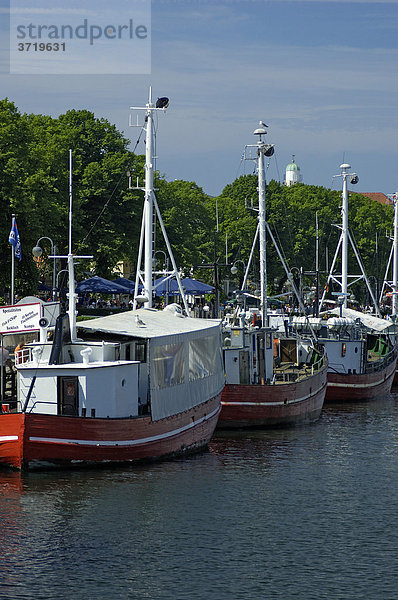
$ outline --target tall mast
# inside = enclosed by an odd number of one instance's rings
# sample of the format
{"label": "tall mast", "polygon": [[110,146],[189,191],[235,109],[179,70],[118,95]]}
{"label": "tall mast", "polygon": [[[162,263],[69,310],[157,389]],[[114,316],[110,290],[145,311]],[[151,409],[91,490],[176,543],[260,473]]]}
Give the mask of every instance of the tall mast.
{"label": "tall mast", "polygon": [[152,305],[152,268],[153,246],[153,159],[153,111],[155,107],[152,102],[152,89],[150,86],[149,93],[149,100],[147,105],[146,118],[146,142],[145,183],[144,214],[145,231],[144,236],[144,295],[147,299],[145,306],[151,309]]}
{"label": "tall mast", "polygon": [[[350,177],[350,183],[354,185],[358,183],[359,179],[356,173],[348,173],[347,170],[351,168],[349,164],[345,163],[339,166],[342,170],[342,174],[333,176],[333,178],[342,177],[343,181],[342,198],[342,220],[341,233],[334,257],[331,265],[329,273],[319,306],[320,311],[324,302],[328,285],[331,280],[341,286],[342,306],[347,308],[348,286],[348,245],[350,244],[354,252],[356,259],[361,271],[361,275],[350,275],[353,279],[352,284],[364,278],[377,315],[380,316],[380,312],[376,298],[370,285],[369,280],[365,272],[361,258],[348,228],[348,199],[347,178]],[[341,247],[342,254],[341,261],[342,262],[341,277],[333,275],[334,270]]]}
{"label": "tall mast", "polygon": [[342,294],[344,298],[343,305],[346,309],[347,305],[348,283],[348,200],[347,177],[348,176],[347,169],[351,169],[349,163],[345,163],[339,166],[342,170],[343,185],[342,194],[342,208],[341,212],[342,216],[342,270],[341,274],[342,280],[341,287],[342,285]]}
{"label": "tall mast", "polygon": [[[149,88],[149,101],[145,107],[129,107],[133,110],[145,110],[145,121],[143,126],[146,132],[145,169],[145,184],[143,188],[134,188],[144,190],[144,205],[135,284],[134,301],[134,308],[137,308],[137,303],[141,301],[146,308],[152,308],[153,302],[153,293],[156,288],[153,283],[154,237],[154,215],[156,214],[164,239],[173,269],[168,272],[166,279],[176,278],[183,304],[187,315],[190,315],[185,295],[171,248],[157,202],[153,186],[154,176],[154,113],[158,111],[163,111],[170,105],[167,97],[158,98],[156,103],[152,103],[152,88]],[[142,283],[143,291],[139,292],[139,283]],[[130,118],[130,126],[141,127],[132,123]],[[144,263],[142,268],[142,258]]]}
{"label": "tall mast", "polygon": [[[266,217],[266,205],[264,156],[271,157],[274,153],[274,145],[265,143],[263,138],[267,133],[267,126],[261,121],[259,121],[259,127],[254,131],[254,135],[258,136],[258,141],[256,145],[247,145],[245,149],[245,159],[250,160],[255,160],[252,156],[246,156],[246,149],[255,147],[257,155],[258,187],[258,201],[259,205],[258,212],[258,227],[260,258],[260,308],[263,327],[268,327],[267,288],[267,276],[266,253],[266,232],[267,228]],[[246,281],[252,255],[251,254],[245,275],[245,281]]]}
{"label": "tall mast", "polygon": [[77,296],[75,290],[74,263],[72,252],[72,219],[73,197],[73,183],[72,170],[73,166],[72,159],[72,151],[70,148],[69,153],[69,221],[68,244],[68,310],[70,327],[71,339],[72,342],[76,340],[76,302]]}
{"label": "tall mast", "polygon": [[267,133],[265,128],[255,130],[254,134],[259,136],[257,153],[258,155],[258,188],[259,210],[259,236],[260,258],[260,286],[261,296],[260,305],[263,327],[267,327],[268,325],[267,281],[266,245],[266,214],[265,191],[265,181],[264,158],[265,144],[261,137]]}
{"label": "tall mast", "polygon": [[84,259],[92,259],[93,255],[85,256],[74,256],[72,253],[72,220],[73,200],[72,151],[70,148],[69,153],[69,216],[68,239],[68,255],[50,255],[49,258],[56,259],[67,259],[68,271],[68,291],[67,295],[68,299],[68,308],[67,312],[69,317],[70,333],[72,343],[77,340],[76,327],[76,305],[77,295],[75,289],[74,260],[75,258]]}
{"label": "tall mast", "polygon": [[397,286],[398,288],[398,198],[395,198],[394,203],[394,223],[393,246],[393,261],[392,284],[392,314],[396,315],[398,311],[398,300],[397,296],[398,292]]}
{"label": "tall mast", "polygon": [[315,317],[319,317],[319,231],[318,216],[318,212],[316,212],[316,254],[315,261],[316,279],[316,283],[315,304]]}

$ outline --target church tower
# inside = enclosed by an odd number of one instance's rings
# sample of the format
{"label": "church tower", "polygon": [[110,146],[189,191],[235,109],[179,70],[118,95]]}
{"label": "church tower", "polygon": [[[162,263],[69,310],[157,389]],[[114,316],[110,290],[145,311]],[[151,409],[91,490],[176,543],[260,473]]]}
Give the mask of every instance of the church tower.
{"label": "church tower", "polygon": [[300,172],[300,168],[295,161],[295,157],[296,156],[292,155],[292,161],[288,164],[286,168],[285,181],[285,185],[289,186],[302,181],[302,177]]}

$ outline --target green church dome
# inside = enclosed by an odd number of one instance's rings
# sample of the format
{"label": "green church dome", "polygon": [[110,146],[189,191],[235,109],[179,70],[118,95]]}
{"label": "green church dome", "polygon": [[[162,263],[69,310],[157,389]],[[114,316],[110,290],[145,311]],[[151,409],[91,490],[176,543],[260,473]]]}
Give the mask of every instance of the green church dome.
{"label": "green church dome", "polygon": [[287,165],[286,170],[287,171],[300,171],[300,167],[295,163],[294,159],[292,159],[292,162]]}

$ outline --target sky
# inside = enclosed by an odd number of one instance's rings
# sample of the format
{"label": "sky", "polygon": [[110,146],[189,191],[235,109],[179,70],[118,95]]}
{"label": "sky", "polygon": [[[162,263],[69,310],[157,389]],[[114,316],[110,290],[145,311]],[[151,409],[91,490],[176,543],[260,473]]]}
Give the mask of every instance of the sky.
{"label": "sky", "polygon": [[[394,193],[398,188],[397,152],[398,128],[398,0],[363,1],[313,0],[152,0],[147,39],[132,47],[124,40],[110,44],[105,39],[75,47],[75,59],[59,65],[58,74],[41,74],[40,69],[25,69],[27,73],[9,73],[9,42],[7,0],[0,0],[0,97],[12,100],[21,112],[48,114],[56,117],[70,109],[86,109],[116,125],[135,144],[138,130],[129,126],[130,106],[143,106],[147,102],[149,85],[155,97],[168,96],[170,107],[157,118],[157,168],[168,180],[181,179],[194,181],[210,195],[217,195],[239,175],[253,172],[253,163],[241,160],[245,145],[255,143],[253,132],[260,119],[268,125],[267,142],[275,144],[275,155],[270,161],[266,177],[283,181],[286,167],[294,154],[305,183],[339,189],[342,179],[332,179],[342,162],[348,162],[360,178],[355,191]],[[105,15],[109,2],[71,0],[66,4],[75,19],[86,17],[101,24],[102,17],[115,24],[125,22],[129,0],[118,0],[111,4],[113,13]],[[56,7],[56,2],[47,0],[11,0],[14,17],[25,8]],[[90,73],[77,74],[83,68]],[[145,152],[142,143],[137,151]]]}

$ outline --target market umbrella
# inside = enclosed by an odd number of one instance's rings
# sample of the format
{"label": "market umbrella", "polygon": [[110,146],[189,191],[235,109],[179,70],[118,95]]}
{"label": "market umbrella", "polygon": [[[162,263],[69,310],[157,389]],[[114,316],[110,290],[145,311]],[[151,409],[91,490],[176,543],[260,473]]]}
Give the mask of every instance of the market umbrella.
{"label": "market umbrella", "polygon": [[198,280],[190,278],[183,278],[182,283],[183,287],[188,294],[209,294],[215,292],[215,288]]}
{"label": "market umbrella", "polygon": [[[185,278],[181,280],[183,288],[187,294],[198,295],[213,293],[215,288],[202,282],[191,278]],[[170,279],[165,282],[165,278],[160,278],[154,282],[155,293],[157,296],[164,295],[167,293],[171,295],[175,295],[179,294],[179,290],[177,282],[175,279]]]}
{"label": "market umbrella", "polygon": [[87,293],[89,292],[94,293],[119,294],[124,294],[129,293],[127,289],[121,285],[108,280],[98,276],[95,276],[91,278],[78,283],[76,287],[76,293]]}
{"label": "market umbrella", "polygon": [[124,287],[128,290],[129,293],[134,293],[135,287],[135,283],[129,279],[122,277],[118,277],[118,278],[113,280],[113,283],[115,283]]}

